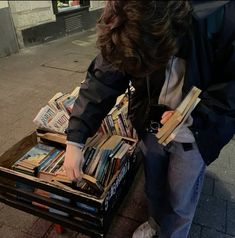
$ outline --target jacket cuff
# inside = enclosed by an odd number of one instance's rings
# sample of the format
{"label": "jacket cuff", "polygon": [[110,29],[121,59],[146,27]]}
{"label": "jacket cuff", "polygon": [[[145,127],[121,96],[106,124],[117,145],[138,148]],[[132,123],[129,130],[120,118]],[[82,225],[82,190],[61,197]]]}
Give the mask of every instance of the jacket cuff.
{"label": "jacket cuff", "polygon": [[85,144],[88,137],[89,136],[85,133],[80,131],[68,131],[67,134],[67,141],[69,141],[81,144]]}
{"label": "jacket cuff", "polygon": [[83,149],[85,145],[83,143],[79,143],[70,141],[68,141],[67,140],[66,145],[71,145],[75,146],[80,149]]}

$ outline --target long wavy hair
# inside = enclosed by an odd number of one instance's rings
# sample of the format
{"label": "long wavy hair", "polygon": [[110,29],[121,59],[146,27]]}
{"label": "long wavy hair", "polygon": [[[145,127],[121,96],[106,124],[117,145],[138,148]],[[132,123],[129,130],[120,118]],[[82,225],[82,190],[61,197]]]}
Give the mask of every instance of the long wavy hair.
{"label": "long wavy hair", "polygon": [[102,15],[97,24],[98,36],[97,44],[101,51],[102,56],[116,68],[121,71],[133,75],[141,75],[152,72],[166,65],[170,57],[177,52],[177,38],[187,31],[191,19],[190,15],[191,9],[189,2],[177,0],[171,1],[147,0],[109,0],[107,2]]}

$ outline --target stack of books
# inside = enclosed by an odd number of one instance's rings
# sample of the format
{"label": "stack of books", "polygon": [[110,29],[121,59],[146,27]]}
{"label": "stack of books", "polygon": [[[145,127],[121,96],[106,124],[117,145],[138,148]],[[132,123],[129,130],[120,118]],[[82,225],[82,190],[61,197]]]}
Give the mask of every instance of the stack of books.
{"label": "stack of books", "polygon": [[[85,191],[92,194],[102,193],[109,184],[114,176],[123,166],[134,149],[137,139],[136,133],[131,124],[128,118],[128,94],[127,92],[117,98],[115,105],[105,118],[102,123],[98,131],[93,137],[88,139],[83,150],[85,161],[83,165],[83,180],[76,184],[67,177],[62,165],[64,161],[66,137],[65,132],[68,126],[69,118],[73,108],[74,103],[79,94],[79,86],[69,94],[58,93],[49,100],[47,105],[41,109],[35,118],[34,123],[38,126],[37,135],[41,142],[48,143],[46,144],[39,143],[32,148],[12,166],[13,169],[21,172],[35,176],[48,181],[52,181]],[[55,142],[63,145],[60,149],[47,145]],[[41,156],[37,148],[46,148],[46,152]]]}
{"label": "stack of books", "polygon": [[[33,121],[37,126],[39,131],[41,129],[48,132],[47,135],[53,138],[53,134],[50,134],[50,132],[54,133],[65,134],[65,130],[67,129],[70,116],[76,99],[79,95],[79,87],[77,87],[69,95],[68,93],[64,94],[60,92],[51,98],[46,106],[42,108],[36,116]],[[113,135],[118,135],[133,138],[137,138],[136,132],[133,128],[129,119],[128,118],[128,92],[118,97],[115,105],[107,115],[100,126],[99,131],[110,136]]]}
{"label": "stack of books", "polygon": [[102,122],[100,130],[104,133],[105,133],[109,135],[118,135],[131,138],[137,138],[137,135],[135,129],[133,128],[131,123],[128,117],[128,94],[126,91],[126,93],[118,97],[115,105],[110,111]]}
{"label": "stack of books", "polygon": [[70,115],[75,101],[78,96],[80,87],[76,87],[70,94],[68,93],[62,94],[64,93],[59,92],[57,93],[49,100],[47,105],[41,109],[34,119],[33,121],[39,128],[43,128],[49,131],[51,131],[59,133],[64,133],[68,126],[69,118]]}
{"label": "stack of books", "polygon": [[158,143],[165,145],[166,145],[174,139],[182,126],[187,119],[190,115],[193,110],[200,101],[199,94],[200,96],[201,90],[194,86],[189,92],[184,99],[180,104],[174,111],[172,115],[166,122],[159,130],[156,134],[157,140],[158,138]]}
{"label": "stack of books", "polygon": [[99,134],[87,143],[83,150],[85,162],[83,166],[83,170],[85,174],[89,175],[95,178],[97,182],[104,188],[107,186],[115,174],[120,170],[122,166],[126,161],[126,160],[133,150],[136,143],[136,140],[130,138],[114,135],[109,137],[105,136],[102,136]]}
{"label": "stack of books", "polygon": [[17,171],[20,172],[30,175],[35,176],[43,169],[47,166],[48,162],[49,163],[56,158],[61,151],[61,150],[58,149],[52,146],[47,145],[40,143],[33,147],[27,152],[19,159],[13,164],[12,168]]}
{"label": "stack of books", "polygon": [[83,150],[85,162],[82,169],[84,173],[83,176],[83,180],[75,185],[67,176],[63,166],[65,155],[65,150],[61,148],[57,148],[46,144],[39,143],[34,146],[12,165],[12,169],[25,174],[38,177],[47,181],[50,181],[63,183],[74,188],[80,189],[89,193],[102,193],[106,187],[107,187],[114,176],[122,167],[134,149],[136,142],[136,140],[129,138],[116,135],[110,136],[106,134],[99,133],[88,140]]}

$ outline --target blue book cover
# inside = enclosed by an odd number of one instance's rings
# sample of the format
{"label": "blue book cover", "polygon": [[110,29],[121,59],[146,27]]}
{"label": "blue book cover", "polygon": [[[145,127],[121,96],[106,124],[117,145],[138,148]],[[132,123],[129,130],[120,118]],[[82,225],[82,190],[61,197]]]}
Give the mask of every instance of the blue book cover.
{"label": "blue book cover", "polygon": [[48,145],[47,145],[39,143],[33,147],[25,154],[18,160],[17,160],[15,164],[20,164],[21,161],[28,161],[26,162],[36,166],[41,164],[40,163],[45,159],[45,157],[56,148]]}

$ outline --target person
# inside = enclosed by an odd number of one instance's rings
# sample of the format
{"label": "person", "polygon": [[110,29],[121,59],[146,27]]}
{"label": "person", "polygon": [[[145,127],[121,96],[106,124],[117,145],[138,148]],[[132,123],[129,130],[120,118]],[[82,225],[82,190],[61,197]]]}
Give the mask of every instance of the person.
{"label": "person", "polygon": [[[130,101],[130,118],[139,138],[139,142],[143,155],[146,184],[145,188],[149,207],[149,220],[136,229],[133,235],[134,238],[158,237],[163,238],[187,238],[190,229],[202,187],[205,168],[217,158],[221,149],[233,137],[235,129],[235,19],[233,15],[235,11],[235,1],[146,1],[142,0],[134,1],[125,1],[117,0],[107,2],[102,15],[97,25],[98,31],[98,45],[101,53],[90,63],[85,81],[82,85],[71,116],[67,133],[67,146],[64,166],[68,176],[72,179],[77,179],[81,177],[81,168],[84,159],[81,150],[87,138],[95,134],[99,127],[102,120],[114,105],[117,97],[126,91],[130,82],[135,89]],[[153,107],[161,113],[160,123],[164,124],[170,117],[176,107],[193,85],[203,90],[200,96],[201,100],[173,141],[166,146],[160,145],[153,133],[148,132],[148,118]]]}

